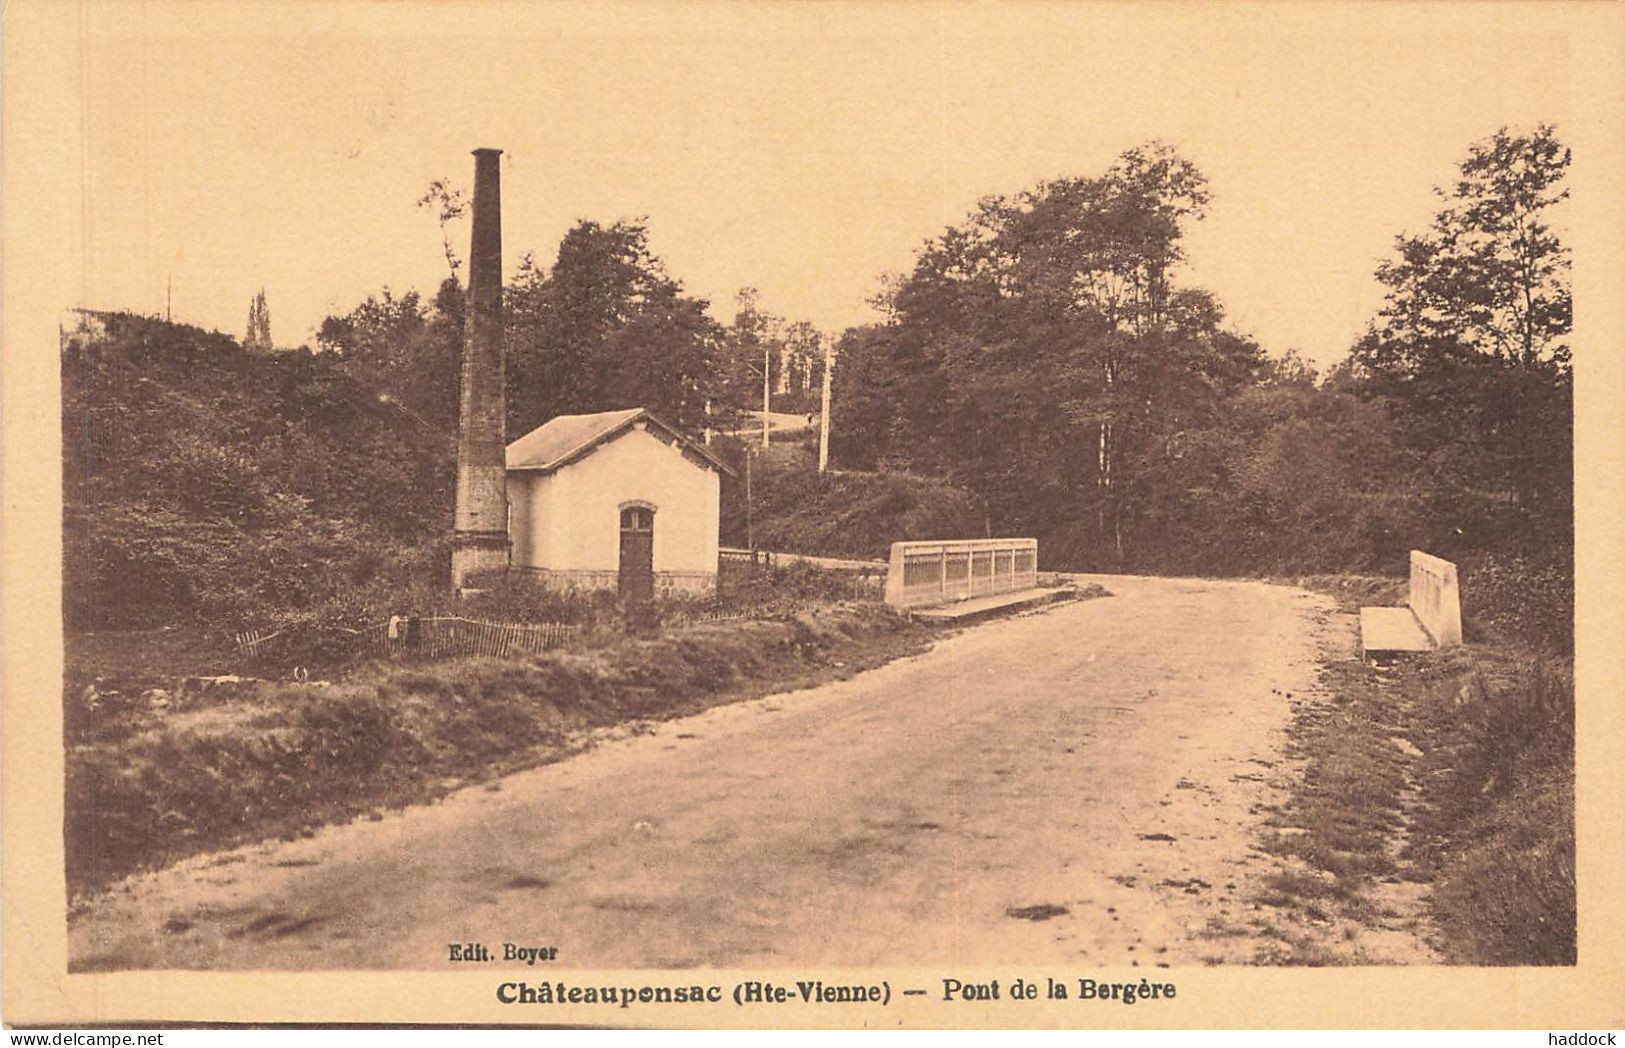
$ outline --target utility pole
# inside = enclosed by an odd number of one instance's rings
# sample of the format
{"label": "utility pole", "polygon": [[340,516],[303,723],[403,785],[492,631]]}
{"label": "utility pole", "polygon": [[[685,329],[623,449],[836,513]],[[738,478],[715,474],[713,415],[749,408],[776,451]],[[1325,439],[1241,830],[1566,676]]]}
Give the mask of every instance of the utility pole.
{"label": "utility pole", "polygon": [[770,348],[768,343],[764,342],[763,349],[764,354],[763,371],[762,435],[762,445],[767,448],[769,441],[770,385],[769,381],[770,371]]}
{"label": "utility pole", "polygon": [[830,423],[833,352],[833,339],[826,339],[824,349],[824,363],[821,402],[821,420],[819,450],[819,472],[825,472],[828,466]]}
{"label": "utility pole", "polygon": [[745,465],[747,532],[747,548],[754,551],[753,514],[752,498],[751,469],[752,452],[749,446],[745,444]]}

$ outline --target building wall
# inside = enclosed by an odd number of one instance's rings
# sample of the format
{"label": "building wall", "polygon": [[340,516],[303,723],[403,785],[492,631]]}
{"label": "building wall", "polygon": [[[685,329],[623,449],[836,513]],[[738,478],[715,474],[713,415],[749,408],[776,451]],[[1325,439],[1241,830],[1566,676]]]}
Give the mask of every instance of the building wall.
{"label": "building wall", "polygon": [[514,567],[544,571],[552,581],[571,580],[582,587],[613,586],[619,566],[620,509],[633,500],[655,506],[653,560],[658,586],[691,589],[714,584],[720,521],[720,478],[715,470],[697,465],[674,447],[637,427],[549,475],[512,471],[508,475]]}

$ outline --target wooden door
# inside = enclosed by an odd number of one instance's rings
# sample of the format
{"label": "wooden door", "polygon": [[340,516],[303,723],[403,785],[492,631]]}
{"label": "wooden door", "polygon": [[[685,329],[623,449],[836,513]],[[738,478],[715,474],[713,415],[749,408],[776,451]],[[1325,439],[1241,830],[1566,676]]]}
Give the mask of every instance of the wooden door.
{"label": "wooden door", "polygon": [[652,601],[654,585],[652,561],[654,510],[643,507],[627,507],[621,511],[620,532],[619,576],[618,592],[622,600],[635,605]]}

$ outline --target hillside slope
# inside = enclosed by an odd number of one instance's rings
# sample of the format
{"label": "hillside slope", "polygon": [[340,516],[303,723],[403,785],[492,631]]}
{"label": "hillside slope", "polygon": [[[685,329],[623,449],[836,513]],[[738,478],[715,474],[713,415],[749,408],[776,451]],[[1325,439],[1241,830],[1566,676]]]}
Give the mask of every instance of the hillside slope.
{"label": "hillside slope", "polygon": [[723,542],[742,546],[753,539],[757,548],[815,555],[878,558],[887,556],[891,542],[905,540],[983,537],[987,525],[971,494],[945,480],[897,472],[817,471],[813,433],[800,441],[792,439],[764,451],[754,448],[747,523],[743,445],[722,450],[739,475],[725,487],[722,511]]}
{"label": "hillside slope", "polygon": [[79,329],[65,334],[62,349],[65,622],[71,631],[187,624],[224,632],[385,584],[396,585],[422,575],[442,556],[450,524],[453,441],[348,377],[336,356],[305,351],[252,355],[226,335],[127,314],[83,314]]}

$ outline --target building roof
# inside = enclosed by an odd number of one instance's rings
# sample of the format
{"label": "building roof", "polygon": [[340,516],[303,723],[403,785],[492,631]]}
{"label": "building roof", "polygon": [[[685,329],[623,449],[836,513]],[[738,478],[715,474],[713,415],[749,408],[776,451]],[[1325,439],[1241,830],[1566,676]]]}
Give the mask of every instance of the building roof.
{"label": "building roof", "polygon": [[700,465],[733,475],[734,471],[713,454],[709,449],[687,437],[643,408],[628,409],[577,415],[560,415],[506,446],[506,467],[510,470],[550,472],[586,456],[598,446],[618,436],[640,421],[645,422],[656,435],[677,446],[682,452]]}

